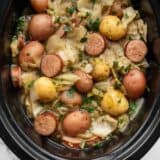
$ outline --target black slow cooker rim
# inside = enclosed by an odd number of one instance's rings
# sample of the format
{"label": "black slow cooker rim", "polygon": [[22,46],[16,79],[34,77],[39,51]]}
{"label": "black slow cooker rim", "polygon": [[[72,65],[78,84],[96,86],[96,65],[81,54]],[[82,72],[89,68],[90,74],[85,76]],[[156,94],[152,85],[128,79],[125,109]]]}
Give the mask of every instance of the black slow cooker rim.
{"label": "black slow cooker rim", "polygon": [[[41,159],[43,160],[52,158],[55,159],[59,160],[63,160],[63,158],[58,157],[44,150],[37,145],[31,140],[24,133],[17,124],[13,121],[12,122],[12,117],[9,121],[8,116],[9,115],[11,116],[8,109],[6,113],[7,103],[4,102],[6,101],[2,101],[1,104],[1,109],[0,107],[1,114],[0,119],[3,125],[9,134],[14,140],[27,154],[36,159]],[[150,123],[151,124],[147,129],[145,132],[141,133],[142,128],[146,125],[148,120],[146,120],[139,130],[130,141],[123,145],[122,149],[129,145],[129,142],[134,140],[140,133],[141,135],[139,139],[138,137],[138,139],[134,145],[126,150],[121,154],[115,158],[116,157],[110,157],[111,159],[114,158],[114,160],[128,159],[132,159],[133,157],[137,158],[139,155],[143,156],[157,140],[159,136],[158,127],[160,127],[160,118],[159,120],[160,113],[160,109],[159,109],[154,116],[154,117]],[[154,107],[159,107],[160,101],[160,94],[154,102]],[[8,0],[8,4],[6,0],[5,3],[7,4],[7,8],[10,8],[10,4],[11,5],[13,0]],[[5,100],[3,93],[0,93],[1,100]],[[147,145],[148,150],[144,151],[143,152],[143,147]],[[3,83],[1,80],[0,88],[2,89],[3,85]],[[160,5],[157,0],[153,0],[157,2],[156,3]],[[6,8],[5,13],[7,13],[7,9]],[[160,85],[159,87],[159,94],[160,92]],[[141,150],[142,149],[142,153],[139,153]],[[107,158],[105,157],[107,156],[103,157],[101,158]],[[153,110],[152,111],[150,114],[152,114]],[[135,152],[133,155],[133,151]],[[125,156],[128,155],[127,157]]]}

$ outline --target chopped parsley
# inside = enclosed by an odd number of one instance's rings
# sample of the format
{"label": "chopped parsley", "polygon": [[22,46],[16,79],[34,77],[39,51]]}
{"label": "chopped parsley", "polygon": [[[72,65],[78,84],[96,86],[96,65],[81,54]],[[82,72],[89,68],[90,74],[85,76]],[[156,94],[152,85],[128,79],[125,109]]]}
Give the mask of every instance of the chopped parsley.
{"label": "chopped parsley", "polygon": [[85,97],[83,100],[83,105],[81,107],[82,110],[86,110],[87,111],[90,113],[94,112],[96,108],[92,105],[93,97]]}
{"label": "chopped parsley", "polygon": [[121,89],[122,85],[120,82],[116,81],[113,86],[115,90],[116,89]]}
{"label": "chopped parsley", "polygon": [[124,16],[124,18],[128,19],[129,17],[127,13],[125,13]]}
{"label": "chopped parsley", "polygon": [[121,66],[119,69],[119,71],[121,74],[125,74],[129,72],[130,71],[132,66],[131,65],[130,63],[129,65],[125,66]]}
{"label": "chopped parsley", "polygon": [[86,30],[93,31],[97,32],[99,30],[100,20],[98,17],[97,19],[93,20],[94,19],[89,19],[88,22],[85,27],[88,29]]}
{"label": "chopped parsley", "polygon": [[128,36],[127,34],[127,39],[129,40],[133,40],[133,35],[129,34]]}
{"label": "chopped parsley", "polygon": [[59,16],[55,18],[55,23],[60,23],[61,19],[61,17]]}
{"label": "chopped parsley", "polygon": [[132,65],[131,67],[131,64],[130,64],[126,66],[119,66],[118,62],[116,61],[114,61],[113,64],[113,68],[119,73],[123,75],[124,74],[128,73],[131,69]]}
{"label": "chopped parsley", "polygon": [[85,106],[81,106],[81,110],[84,110],[90,112],[88,113],[93,113],[95,111],[95,107],[91,106],[87,106],[83,105]]}
{"label": "chopped parsley", "polygon": [[114,61],[113,64],[113,68],[115,69],[119,68],[117,67],[119,66],[117,61]]}
{"label": "chopped parsley", "polygon": [[130,113],[135,113],[136,109],[137,109],[137,105],[136,101],[131,100],[129,103],[130,111]]}
{"label": "chopped parsley", "polygon": [[99,149],[100,148],[104,145],[100,142],[98,142],[93,145],[94,147]]}
{"label": "chopped parsley", "polygon": [[71,15],[76,11],[76,7],[72,6],[66,9],[69,14]]}
{"label": "chopped parsley", "polygon": [[123,124],[124,120],[123,116],[122,118],[121,116],[118,120],[118,124]]}
{"label": "chopped parsley", "polygon": [[17,35],[22,32],[23,32],[25,25],[25,16],[22,16],[18,19],[17,24],[16,33]]}
{"label": "chopped parsley", "polygon": [[40,104],[39,102],[40,106],[44,108],[45,106],[45,104],[40,102]]}
{"label": "chopped parsley", "polygon": [[96,0],[90,0],[94,5],[96,2]]}
{"label": "chopped parsley", "polygon": [[86,13],[86,17],[90,17],[91,15],[91,13],[87,12]]}
{"label": "chopped parsley", "polygon": [[87,37],[82,37],[84,38],[81,38],[80,42],[83,43],[87,41]]}
{"label": "chopped parsley", "polygon": [[86,97],[88,98],[85,97],[83,101],[84,104],[91,104],[94,99],[92,98],[94,97]]}
{"label": "chopped parsley", "polygon": [[34,80],[32,81],[29,83],[28,82],[27,88],[30,88],[28,89],[32,88],[33,85],[35,81]]}
{"label": "chopped parsley", "polygon": [[67,95],[69,98],[73,98],[75,92],[75,88],[72,87],[71,89],[67,91]]}

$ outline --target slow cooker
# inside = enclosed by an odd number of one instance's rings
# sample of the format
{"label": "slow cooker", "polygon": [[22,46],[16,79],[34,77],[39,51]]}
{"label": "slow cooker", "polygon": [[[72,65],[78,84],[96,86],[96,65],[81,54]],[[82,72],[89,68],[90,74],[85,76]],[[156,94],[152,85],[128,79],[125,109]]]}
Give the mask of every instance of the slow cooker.
{"label": "slow cooker", "polygon": [[150,91],[146,96],[146,101],[143,107],[143,109],[132,123],[131,131],[126,132],[126,134],[118,139],[114,139],[110,142],[104,143],[102,147],[98,149],[77,150],[68,148],[58,143],[56,140],[47,138],[42,138],[33,131],[32,124],[28,118],[20,101],[19,91],[14,89],[11,82],[10,71],[11,61],[9,44],[14,31],[17,18],[21,15],[22,12],[30,12],[29,7],[29,2],[26,0],[23,1],[19,0],[1,0],[0,11],[0,16],[1,20],[0,27],[0,88],[0,127],[1,125],[0,133],[2,138],[9,147],[22,159],[31,160],[29,159],[46,160],[62,160],[66,159],[73,160],[88,160],[92,159],[103,160],[123,160],[127,159],[132,160],[140,159],[152,146],[159,137],[160,133],[160,11],[160,0],[132,0],[133,6],[140,11],[141,16],[148,25],[148,39],[149,53],[147,58],[150,64],[150,67],[147,72]]}

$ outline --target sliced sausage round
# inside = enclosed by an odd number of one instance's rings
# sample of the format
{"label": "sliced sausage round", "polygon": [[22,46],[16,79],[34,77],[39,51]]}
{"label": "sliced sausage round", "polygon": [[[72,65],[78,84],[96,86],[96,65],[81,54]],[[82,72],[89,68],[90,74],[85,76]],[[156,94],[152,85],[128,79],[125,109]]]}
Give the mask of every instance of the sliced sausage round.
{"label": "sliced sausage round", "polygon": [[47,10],[48,6],[48,0],[30,0],[31,2],[31,4],[34,10],[38,12],[45,12]]}
{"label": "sliced sausage round", "polygon": [[101,54],[104,50],[106,46],[106,42],[102,35],[101,35],[97,33],[93,33],[89,35],[87,41],[85,45],[85,50],[88,55],[93,56],[97,56]]}
{"label": "sliced sausage round", "polygon": [[21,51],[19,57],[19,63],[23,70],[27,70],[29,68],[38,68],[40,65],[41,58],[44,52],[44,46],[40,43],[37,41],[32,41],[30,42],[26,45],[24,47]]}
{"label": "sliced sausage round", "polygon": [[21,87],[22,84],[21,73],[22,72],[20,67],[16,65],[12,65],[11,68],[11,77],[12,83],[15,88],[17,88]]}
{"label": "sliced sausage round", "polygon": [[60,96],[60,101],[65,104],[72,107],[79,106],[82,104],[82,99],[81,95],[74,91],[72,94],[71,91],[64,91]]}
{"label": "sliced sausage round", "polygon": [[52,17],[47,14],[38,14],[34,15],[31,19],[31,20],[29,24],[28,30],[30,35],[33,40],[37,40],[42,41],[46,40],[53,34],[54,30],[54,26],[52,21]]}
{"label": "sliced sausage round", "polygon": [[93,86],[93,82],[92,77],[88,74],[80,70],[76,70],[78,71],[75,71],[75,74],[81,78],[75,83],[77,84],[75,84],[78,91],[82,93],[86,93],[90,91],[91,91],[91,90]]}
{"label": "sliced sausage round", "polygon": [[63,67],[63,63],[60,57],[54,54],[49,54],[51,55],[47,54],[49,55],[45,55],[42,57],[41,64],[41,70],[44,75],[48,77],[53,77],[60,73],[62,71]]}
{"label": "sliced sausage round", "polygon": [[128,43],[126,46],[126,51],[125,51],[127,58],[131,60],[131,61],[136,63],[140,62],[144,59],[146,55],[148,50],[146,44],[141,40],[133,40],[129,42]]}
{"label": "sliced sausage round", "polygon": [[81,111],[77,110],[77,111],[72,112],[67,115],[64,119],[62,124],[62,128],[66,135],[74,137],[75,136],[78,134],[83,133],[88,129],[89,129],[91,123],[91,119],[89,113],[85,111]]}
{"label": "sliced sausage round", "polygon": [[146,87],[146,78],[143,72],[137,69],[133,69],[127,74],[126,74],[123,80],[123,83],[126,90],[129,98],[134,99],[138,98],[143,95],[144,92]]}
{"label": "sliced sausage round", "polygon": [[37,133],[43,136],[48,136],[52,134],[53,134],[56,129],[56,119],[53,113],[52,113],[48,111],[47,111],[45,112],[44,112],[36,117],[34,121],[34,128]]}

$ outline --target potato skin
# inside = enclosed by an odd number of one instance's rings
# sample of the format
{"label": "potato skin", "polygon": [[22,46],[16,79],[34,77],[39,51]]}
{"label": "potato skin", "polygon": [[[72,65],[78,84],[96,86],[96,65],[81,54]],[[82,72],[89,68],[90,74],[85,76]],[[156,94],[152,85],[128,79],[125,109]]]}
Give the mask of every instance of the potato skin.
{"label": "potato skin", "polygon": [[47,14],[38,14],[34,15],[31,19],[31,20],[29,24],[28,31],[32,39],[35,40],[43,41],[48,39],[54,32],[54,23],[53,25],[52,20],[51,16],[50,16]]}
{"label": "potato skin", "polygon": [[89,113],[85,111],[82,111],[78,110],[73,112],[72,112],[67,115],[64,119],[62,125],[63,131],[64,131],[66,135],[74,137],[79,134],[82,133],[83,133],[88,129],[89,129],[91,123],[91,119]]}
{"label": "potato skin", "polygon": [[57,94],[56,89],[54,85],[50,79],[46,77],[41,77],[35,81],[33,86],[34,90],[38,97],[40,101],[45,102],[43,103],[48,102],[49,102],[53,100],[57,97]]}
{"label": "potato skin", "polygon": [[108,90],[105,94],[101,102],[101,106],[103,110],[107,112],[109,114],[113,116],[118,116],[128,111],[129,105],[128,101],[124,95],[119,91],[114,89],[108,89]]}
{"label": "potato skin", "polygon": [[93,63],[94,68],[93,66],[92,76],[95,81],[100,81],[104,80],[109,77],[110,73],[110,69],[108,65],[107,65],[105,61],[99,59],[95,59],[95,60]]}
{"label": "potato skin", "polygon": [[19,63],[23,70],[27,70],[29,68],[39,68],[40,66],[40,64],[41,58],[44,52],[44,46],[40,43],[37,41],[32,41],[30,42],[26,45],[24,47],[21,51],[19,57]]}
{"label": "potato skin", "polygon": [[99,29],[101,33],[109,39],[112,40],[116,41],[117,40],[118,40],[122,38],[126,35],[126,28],[124,28],[120,20],[117,16],[107,15],[109,16],[105,16],[102,20],[100,24],[100,25]]}
{"label": "potato skin", "polygon": [[47,10],[48,6],[48,0],[30,0],[32,6],[35,11],[39,13],[41,12],[45,12]]}
{"label": "potato skin", "polygon": [[127,74],[126,74],[123,80],[123,83],[126,90],[128,94],[128,97],[132,99],[136,99],[143,95],[144,92],[146,87],[146,78],[143,72],[137,69],[133,69]]}
{"label": "potato skin", "polygon": [[76,92],[70,93],[68,92],[70,91],[64,91],[60,96],[60,101],[67,105],[71,107],[80,106],[82,103],[82,99],[81,95]]}
{"label": "potato skin", "polygon": [[53,113],[47,111],[45,112],[44,112],[36,117],[34,121],[34,128],[37,133],[43,136],[48,136],[52,134],[56,129],[56,119]]}
{"label": "potato skin", "polygon": [[93,86],[93,82],[92,77],[88,74],[80,70],[78,70],[74,72],[76,75],[80,77],[80,80],[77,81],[75,85],[76,85],[77,90],[82,93],[86,93],[90,91],[91,90]]}

